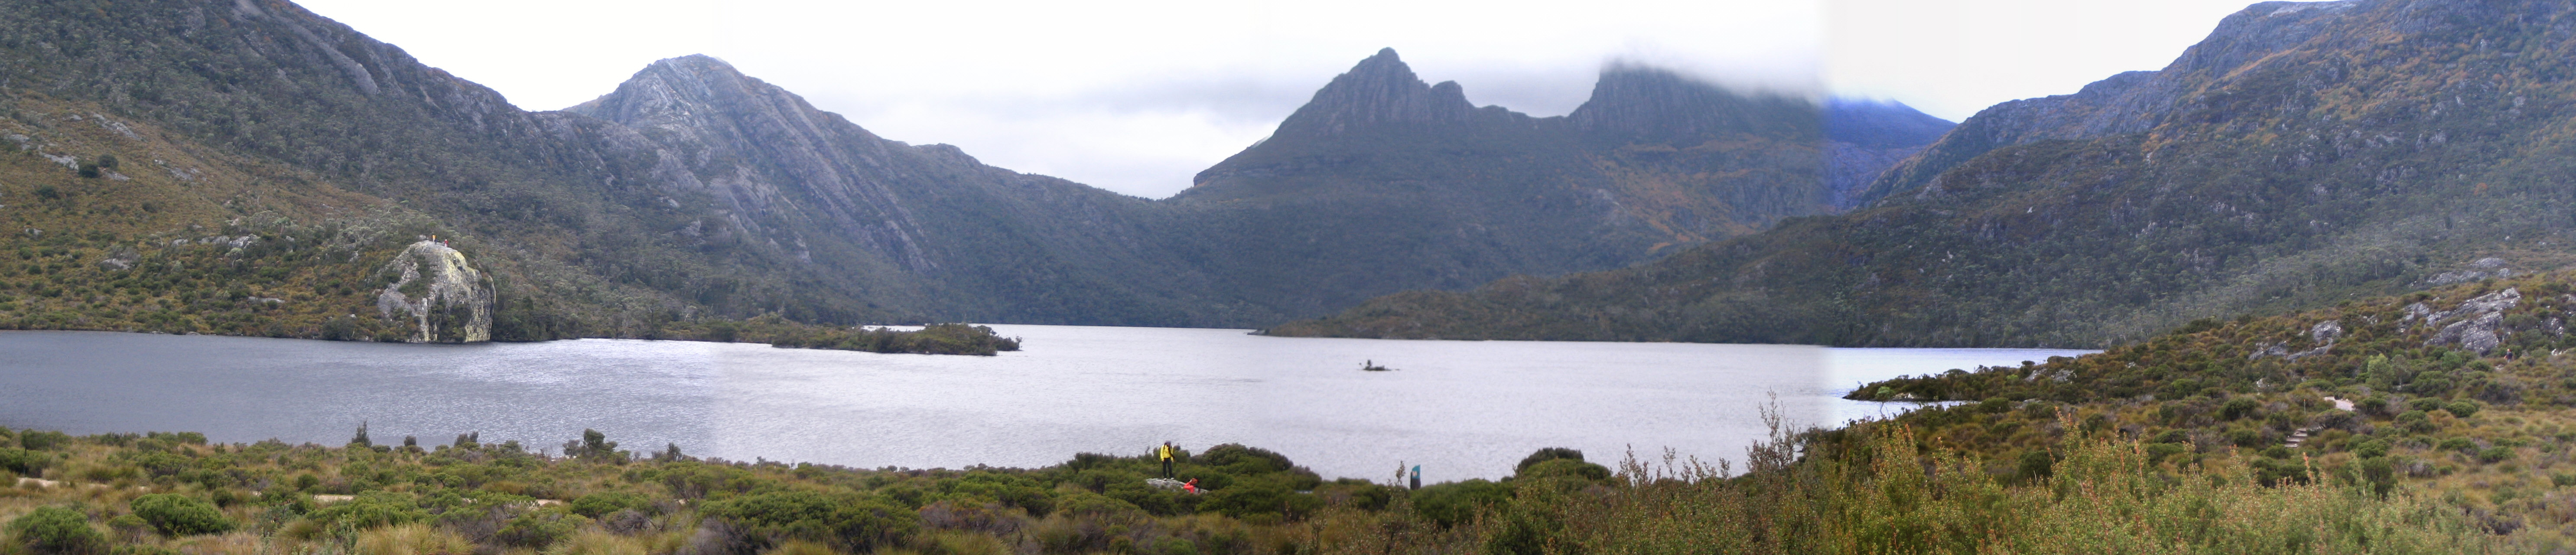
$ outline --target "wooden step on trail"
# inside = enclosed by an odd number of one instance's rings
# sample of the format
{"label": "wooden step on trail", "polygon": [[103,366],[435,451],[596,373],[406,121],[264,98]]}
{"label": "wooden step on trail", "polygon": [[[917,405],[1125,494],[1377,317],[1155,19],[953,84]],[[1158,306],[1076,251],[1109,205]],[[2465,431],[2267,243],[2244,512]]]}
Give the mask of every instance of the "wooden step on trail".
{"label": "wooden step on trail", "polygon": [[[2315,429],[2311,428],[2301,428],[2294,431],[2284,442],[2284,447],[2299,448]],[[2338,410],[2349,412],[2355,411],[2355,406],[2352,401],[2330,396],[2323,398],[2330,402]]]}

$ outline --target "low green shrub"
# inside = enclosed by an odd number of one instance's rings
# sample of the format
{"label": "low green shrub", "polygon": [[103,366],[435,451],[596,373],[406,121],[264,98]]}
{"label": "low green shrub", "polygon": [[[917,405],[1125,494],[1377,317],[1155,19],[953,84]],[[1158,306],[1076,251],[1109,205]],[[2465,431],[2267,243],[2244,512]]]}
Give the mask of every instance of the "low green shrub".
{"label": "low green shrub", "polygon": [[21,434],[18,439],[21,448],[32,450],[53,450],[69,445],[71,438],[68,434],[57,431],[28,431]]}
{"label": "low green shrub", "polygon": [[881,545],[890,545],[920,529],[920,518],[916,512],[874,496],[854,493],[823,493],[811,491],[789,491],[755,494],[707,503],[701,510],[703,515],[733,523],[748,530],[753,536],[812,541],[851,551],[865,551]]}
{"label": "low green shrub", "polygon": [[2452,402],[2443,406],[2442,409],[2447,411],[2460,418],[2467,418],[2472,416],[2479,412],[2480,408],[2478,404],[2470,401],[2463,400]]}
{"label": "low green shrub", "polygon": [[2146,445],[2146,449],[2151,462],[2162,462],[2170,458],[2193,452],[2193,448],[2189,444],[2171,443],[2151,443]]}
{"label": "low green shrub", "polygon": [[2428,412],[2424,410],[2409,410],[2398,415],[2395,420],[2401,428],[2417,433],[2428,433],[2439,429],[2438,425],[2430,420]]}
{"label": "low green shrub", "polygon": [[589,523],[590,519],[558,510],[534,511],[514,518],[505,523],[494,535],[494,540],[506,546],[529,548],[544,548],[572,535],[581,525]]}
{"label": "low green shrub", "polygon": [[76,511],[60,507],[47,506],[39,508],[11,521],[8,528],[19,544],[34,553],[46,555],[92,555],[107,551],[109,538],[89,524],[88,517]]}
{"label": "low green shrub", "polygon": [[305,516],[325,529],[340,525],[346,525],[360,530],[427,520],[431,516],[420,507],[410,494],[378,491],[359,493],[353,500],[323,506]]}
{"label": "low green shrub", "polygon": [[2259,402],[2254,399],[2245,397],[2240,397],[2230,400],[2222,407],[2221,416],[2222,420],[2239,420],[2253,415],[2260,406]]}
{"label": "low green shrub", "polygon": [[1515,468],[1516,473],[1523,471],[1534,465],[1552,460],[1563,459],[1570,459],[1576,461],[1585,461],[1584,454],[1579,450],[1562,447],[1540,448],[1520,461]]}
{"label": "low green shrub", "polygon": [[2480,462],[2490,464],[2500,462],[2512,458],[2515,454],[2512,448],[2501,446],[2495,446],[2478,452],[2477,457]]}
{"label": "low green shrub", "polygon": [[1282,480],[1274,477],[1237,480],[1231,487],[1211,491],[1197,507],[1202,512],[1214,512],[1241,519],[1288,521],[1299,520],[1323,508],[1323,501],[1312,494],[1298,493]]}
{"label": "low green shrub", "polygon": [[645,508],[650,506],[650,501],[641,495],[629,492],[600,492],[582,496],[571,501],[569,505],[571,512],[595,519],[624,510]]}
{"label": "low green shrub", "polygon": [[19,475],[30,476],[41,475],[42,470],[51,465],[54,458],[51,454],[40,451],[14,448],[0,448],[0,468]]}
{"label": "low green shrub", "polygon": [[1236,474],[1257,474],[1290,470],[1294,468],[1292,461],[1284,455],[1265,449],[1230,443],[1210,447],[1206,452],[1196,455],[1190,462],[1201,465],[1217,467],[1226,472]]}
{"label": "low green shrub", "polygon": [[166,535],[178,536],[225,533],[235,528],[235,523],[225,517],[213,503],[192,497],[175,494],[148,494],[131,501],[134,516],[142,518],[158,531]]}
{"label": "low green shrub", "polygon": [[1610,470],[1600,465],[1586,462],[1578,458],[1562,458],[1549,460],[1522,468],[1513,479],[1550,479],[1555,478],[1572,479],[1588,483],[1600,483],[1610,481],[1612,474]]}
{"label": "low green shrub", "polygon": [[1509,501],[1512,497],[1512,489],[1507,485],[1480,479],[1430,485],[1412,493],[1413,508],[1418,516],[1444,527],[1451,527],[1474,520],[1477,513],[1491,506]]}

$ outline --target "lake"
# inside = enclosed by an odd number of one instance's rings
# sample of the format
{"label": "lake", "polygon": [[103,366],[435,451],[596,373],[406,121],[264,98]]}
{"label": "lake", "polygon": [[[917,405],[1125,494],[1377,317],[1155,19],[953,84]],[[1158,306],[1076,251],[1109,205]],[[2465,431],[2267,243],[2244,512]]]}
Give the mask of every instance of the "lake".
{"label": "lake", "polygon": [[[1506,476],[1521,457],[1540,447],[1577,447],[1596,463],[1615,464],[1627,451],[1652,461],[1669,448],[1686,458],[1733,459],[1765,432],[1756,409],[1772,402],[1793,422],[1827,425],[1911,407],[1838,399],[1864,380],[2083,354],[2089,351],[2012,349],[1837,349],[1785,345],[1325,339],[1253,336],[1243,330],[996,325],[997,332],[1024,339],[1024,350],[993,357],[885,354],[778,348],[752,344],[597,339],[516,344],[422,345],[96,332],[0,332],[0,425],[74,432],[198,431],[219,442],[345,443],[362,421],[380,445],[415,435],[424,446],[450,443],[462,432],[552,449],[590,427],[642,454],[675,442],[689,455],[878,467],[1046,466],[1083,452],[1138,454],[1165,440],[1196,452],[1223,442],[1276,450],[1328,477],[1390,478],[1400,465],[1422,465],[1426,481]],[[1394,371],[1360,372],[1369,360]]]}

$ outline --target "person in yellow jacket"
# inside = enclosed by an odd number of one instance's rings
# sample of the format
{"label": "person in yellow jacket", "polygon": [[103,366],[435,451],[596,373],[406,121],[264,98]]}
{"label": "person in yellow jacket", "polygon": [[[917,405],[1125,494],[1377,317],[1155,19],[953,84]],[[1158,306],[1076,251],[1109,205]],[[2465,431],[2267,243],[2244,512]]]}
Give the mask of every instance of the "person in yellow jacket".
{"label": "person in yellow jacket", "polygon": [[1160,447],[1156,449],[1162,468],[1162,476],[1165,478],[1172,478],[1174,474],[1173,468],[1175,455],[1175,450],[1171,443],[1166,440]]}

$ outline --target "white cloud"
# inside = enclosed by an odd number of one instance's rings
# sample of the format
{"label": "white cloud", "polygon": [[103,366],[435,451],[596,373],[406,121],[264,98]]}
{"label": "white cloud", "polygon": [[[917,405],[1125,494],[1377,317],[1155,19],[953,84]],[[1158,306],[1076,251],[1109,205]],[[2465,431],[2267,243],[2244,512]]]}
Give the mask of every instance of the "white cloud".
{"label": "white cloud", "polygon": [[1900,100],[1928,113],[1956,122],[2000,101],[2074,93],[2084,85],[2123,71],[2160,69],[2211,32],[2221,19],[2254,3],[2246,0],[1830,0],[1825,81],[1838,94]]}
{"label": "white cloud", "polygon": [[1954,120],[2000,100],[2067,92],[2116,70],[2158,68],[2228,12],[2205,0],[2146,3],[2093,0],[1905,0],[1701,1],[1609,0],[1586,3],[1369,0],[1048,2],[1028,1],[919,2],[452,0],[424,10],[416,3],[369,0],[306,0],[305,6],[411,52],[426,63],[497,89],[523,108],[552,110],[599,96],[652,60],[700,52],[723,58],[750,75],[778,84],[887,138],[916,143],[951,143],[995,166],[1058,176],[1138,196],[1163,197],[1187,186],[1191,175],[1258,139],[1329,79],[1381,47],[1395,47],[1426,81],[1459,80],[1471,100],[1544,116],[1566,113],[1583,101],[1601,64],[1616,58],[1664,65],[1734,83],[1794,90],[1818,88],[1901,100]]}

